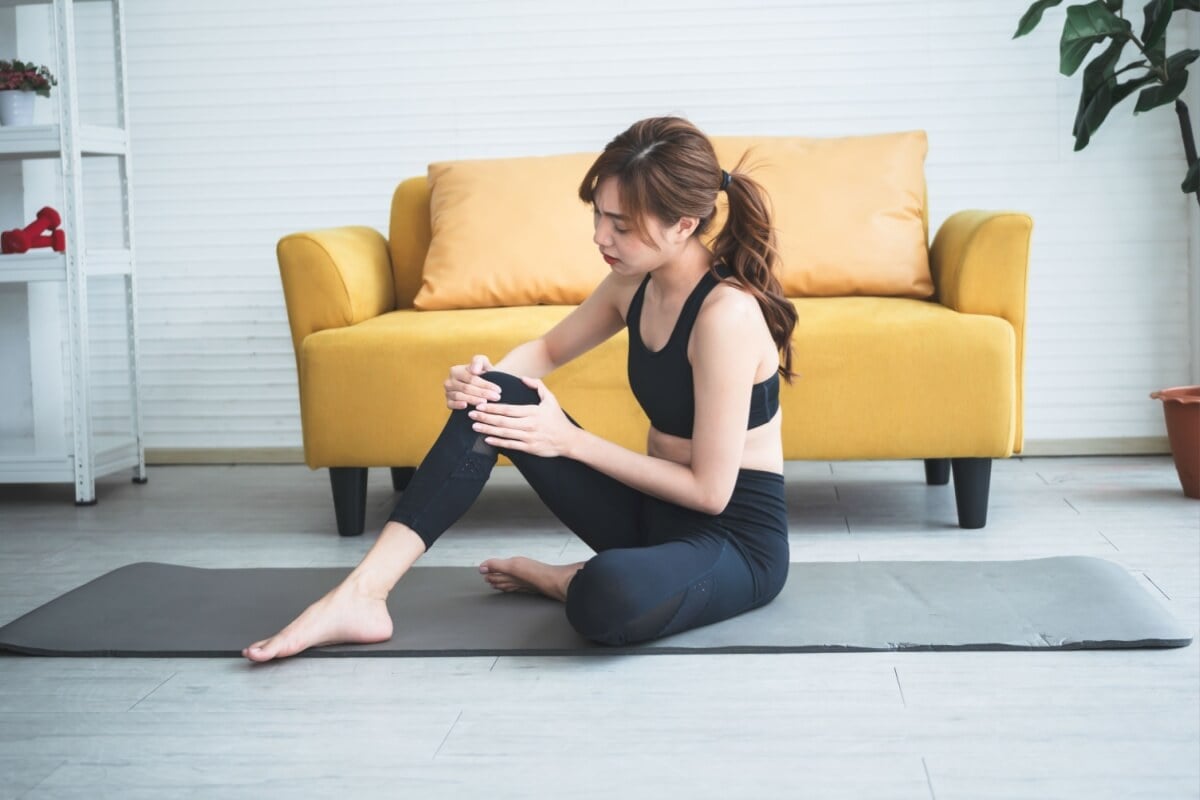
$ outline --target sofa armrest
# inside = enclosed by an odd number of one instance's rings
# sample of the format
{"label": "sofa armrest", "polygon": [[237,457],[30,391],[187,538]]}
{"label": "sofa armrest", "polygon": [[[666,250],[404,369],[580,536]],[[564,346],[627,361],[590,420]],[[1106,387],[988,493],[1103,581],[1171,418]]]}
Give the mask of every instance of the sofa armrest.
{"label": "sofa armrest", "polygon": [[1015,332],[1015,384],[1017,388],[1014,452],[1020,452],[1023,445],[1023,370],[1028,266],[1032,219],[1024,213],[969,210],[953,214],[944,221],[934,239],[930,252],[930,263],[937,301],[952,309],[964,313],[998,316],[1008,321]]}
{"label": "sofa armrest", "polygon": [[306,336],[317,331],[356,324],[392,310],[395,302],[394,279],[387,244],[383,236],[373,228],[362,226],[349,226],[287,235],[278,241],[277,254],[295,353],[299,364],[301,344]]}

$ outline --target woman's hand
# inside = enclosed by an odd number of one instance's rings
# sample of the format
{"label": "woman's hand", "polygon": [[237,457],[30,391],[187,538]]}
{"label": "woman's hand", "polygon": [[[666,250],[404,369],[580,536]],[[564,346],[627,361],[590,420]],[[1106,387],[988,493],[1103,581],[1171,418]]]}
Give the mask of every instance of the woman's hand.
{"label": "woman's hand", "polygon": [[469,405],[477,405],[487,400],[499,400],[501,392],[498,386],[477,376],[494,369],[486,355],[475,355],[470,364],[453,366],[450,371],[450,377],[444,383],[447,404],[448,408],[456,410],[464,409]]}
{"label": "woman's hand", "polygon": [[581,430],[568,419],[554,396],[539,379],[521,377],[523,383],[537,391],[540,402],[536,405],[505,405],[494,403],[481,403],[468,415],[474,420],[473,429],[485,435],[485,442],[493,446],[520,451],[543,457],[569,456]]}

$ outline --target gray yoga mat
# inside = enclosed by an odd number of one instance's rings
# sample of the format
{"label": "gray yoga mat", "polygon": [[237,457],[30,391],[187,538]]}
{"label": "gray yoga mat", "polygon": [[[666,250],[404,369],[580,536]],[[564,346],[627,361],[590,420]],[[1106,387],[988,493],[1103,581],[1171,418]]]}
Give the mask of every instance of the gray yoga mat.
{"label": "gray yoga mat", "polygon": [[[920,561],[791,563],[786,588],[771,604],[728,620],[647,643],[618,647],[596,644],[578,635],[566,620],[562,604],[538,595],[498,592],[472,567],[417,567],[409,571],[388,599],[395,626],[394,638],[382,644],[329,646],[306,651],[307,656],[410,656],[650,654],[932,650],[1003,650],[1176,647],[1189,645],[1192,636],[1125,568],[1100,558],[1071,556],[1013,561]],[[343,578],[350,568],[207,569],[148,562],[121,567],[49,602],[0,629],[0,648],[31,655],[87,656],[238,657],[243,646],[274,633]]]}

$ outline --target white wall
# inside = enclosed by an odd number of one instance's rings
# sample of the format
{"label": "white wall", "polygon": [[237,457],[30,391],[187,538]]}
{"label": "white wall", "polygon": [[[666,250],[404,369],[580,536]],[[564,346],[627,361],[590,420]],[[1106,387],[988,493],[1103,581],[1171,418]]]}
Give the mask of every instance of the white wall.
{"label": "white wall", "polygon": [[[931,139],[927,169],[932,227],[961,208],[1018,209],[1034,216],[1026,377],[1026,436],[1031,452],[1142,449],[1163,435],[1160,407],[1146,397],[1152,389],[1200,380],[1192,351],[1197,312],[1189,281],[1200,239],[1178,186],[1185,168],[1176,119],[1169,107],[1133,118],[1131,101],[1116,110],[1085,151],[1073,154],[1070,132],[1080,78],[1056,75],[1062,9],[1052,10],[1032,37],[1010,40],[1027,0],[731,3],[660,0],[587,4],[546,0],[413,2],[266,0],[254,3],[127,0],[137,237],[141,294],[144,412],[148,449],[295,448],[301,443],[294,365],[274,251],[275,240],[292,230],[364,223],[386,232],[389,199],[396,182],[441,159],[596,150],[636,118],[667,113],[684,114],[712,134],[841,135],[924,128]],[[106,3],[79,6],[82,80],[101,85],[108,76]],[[84,102],[89,119],[111,122],[112,100]],[[115,178],[101,166],[90,174],[99,198]],[[112,207],[97,199],[90,210],[119,224]],[[1179,24],[1171,33],[1172,51],[1184,43]]]}

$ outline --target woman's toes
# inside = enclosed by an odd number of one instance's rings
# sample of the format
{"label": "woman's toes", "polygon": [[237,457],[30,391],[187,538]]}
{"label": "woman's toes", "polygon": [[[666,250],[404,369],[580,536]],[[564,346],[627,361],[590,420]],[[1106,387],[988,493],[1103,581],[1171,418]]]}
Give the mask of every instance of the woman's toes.
{"label": "woman's toes", "polygon": [[260,656],[262,651],[268,640],[261,640],[248,646],[241,651],[243,656],[248,658],[252,658],[255,656]]}

